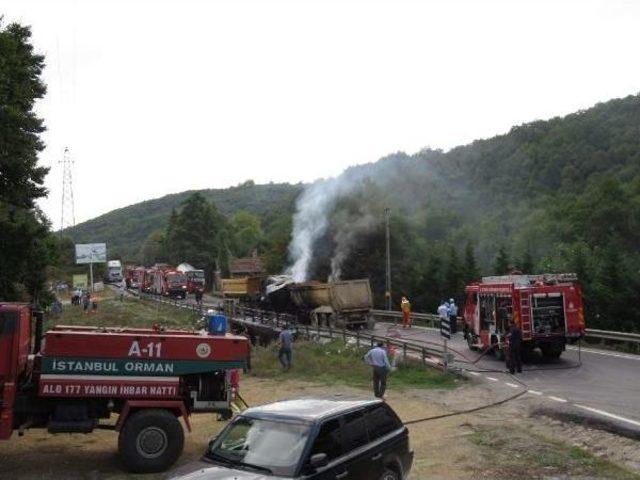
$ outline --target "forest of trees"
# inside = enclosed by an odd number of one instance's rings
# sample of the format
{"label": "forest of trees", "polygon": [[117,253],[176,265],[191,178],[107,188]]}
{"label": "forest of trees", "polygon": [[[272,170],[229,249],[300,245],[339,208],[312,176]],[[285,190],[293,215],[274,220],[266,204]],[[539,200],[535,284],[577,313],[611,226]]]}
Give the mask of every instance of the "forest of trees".
{"label": "forest of trees", "polygon": [[[393,300],[397,303],[401,295],[409,296],[416,310],[433,311],[441,298],[460,297],[465,284],[485,274],[502,274],[515,267],[526,273],[575,272],[583,284],[588,325],[607,329],[640,330],[640,96],[629,96],[560,118],[519,125],[506,134],[444,151],[427,149],[410,156],[399,151],[370,164],[348,168],[338,180],[347,185],[327,212],[328,228],[315,244],[310,278],[326,280],[338,246],[347,252],[341,264],[342,278],[370,277],[377,304],[382,305],[384,288],[384,209],[390,208]],[[281,273],[287,266],[297,197],[309,186],[282,184],[255,185],[251,180],[232,188],[185,192],[116,210],[64,232],[67,237],[52,236],[49,223],[35,203],[47,193],[43,185],[47,169],[37,165],[45,123],[33,113],[34,102],[47,92],[40,78],[45,59],[32,50],[29,29],[16,24],[0,26],[0,209],[0,299],[46,301],[46,281],[67,276],[72,267],[74,242],[107,241],[111,258],[119,257],[127,263],[188,262],[206,269],[210,278],[217,267],[225,273],[229,258],[248,255],[256,249],[271,273]]]}
{"label": "forest of trees", "polygon": [[[351,228],[354,239],[342,267],[342,278],[370,277],[378,305],[383,303],[384,286],[384,207],[391,208],[392,278],[394,303],[404,294],[409,296],[417,310],[433,311],[441,298],[461,295],[464,284],[485,274],[501,274],[515,267],[526,273],[577,272],[584,287],[587,318],[592,327],[633,330],[640,328],[640,96],[628,96],[564,117],[514,127],[509,133],[446,151],[426,149],[414,155],[397,153],[370,164],[350,168],[342,175],[350,180],[349,195],[344,195],[332,206],[328,231],[316,242],[310,277],[323,280],[330,274],[330,266],[339,233]],[[211,201],[217,226],[209,228],[219,243],[212,251],[221,265],[225,256],[243,256],[257,248],[272,273],[280,273],[286,266],[295,200],[305,186],[281,184],[257,185],[249,182],[230,189],[200,191],[203,200]],[[171,232],[181,228],[179,219],[190,209],[185,208],[193,191],[123,208],[76,227],[70,234],[80,240],[104,240],[104,231],[110,231],[110,248],[129,260],[146,262],[167,254],[166,246],[172,245]],[[188,260],[186,246],[174,242],[176,260]],[[365,228],[359,228],[357,218],[374,218]]]}
{"label": "forest of trees", "polygon": [[45,196],[47,192],[43,185],[48,169],[38,165],[38,154],[44,147],[39,135],[45,130],[43,120],[37,117],[33,109],[35,101],[45,95],[46,88],[40,77],[44,66],[44,57],[34,53],[30,40],[31,33],[29,29],[14,23],[4,26],[0,17],[0,243],[2,250],[0,257],[0,300],[47,302],[48,294],[45,288],[49,266],[55,263],[58,251],[57,241],[50,233],[50,225],[36,205],[36,200]]}

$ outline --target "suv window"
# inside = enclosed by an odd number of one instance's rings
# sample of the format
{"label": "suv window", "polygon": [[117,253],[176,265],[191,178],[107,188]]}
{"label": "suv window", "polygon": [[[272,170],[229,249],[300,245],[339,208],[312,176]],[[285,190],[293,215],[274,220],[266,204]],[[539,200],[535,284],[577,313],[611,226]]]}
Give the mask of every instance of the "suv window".
{"label": "suv window", "polygon": [[382,404],[374,407],[367,412],[367,425],[370,439],[373,440],[381,437],[401,427],[402,424],[397,416],[387,405]]}
{"label": "suv window", "polygon": [[310,456],[319,453],[325,453],[330,461],[340,456],[342,452],[341,445],[341,440],[340,423],[339,419],[333,419],[327,421],[322,425],[315,441]]}
{"label": "suv window", "polygon": [[368,443],[368,438],[363,411],[357,411],[345,415],[343,429],[345,452],[349,452]]}

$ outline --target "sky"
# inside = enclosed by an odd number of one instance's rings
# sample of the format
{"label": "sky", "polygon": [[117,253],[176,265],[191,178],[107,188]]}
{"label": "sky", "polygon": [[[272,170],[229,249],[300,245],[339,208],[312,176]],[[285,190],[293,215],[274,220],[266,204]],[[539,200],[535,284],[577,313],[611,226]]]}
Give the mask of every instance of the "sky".
{"label": "sky", "polygon": [[570,113],[604,100],[640,93],[640,64],[638,60],[640,2],[615,0],[597,1],[460,1],[348,0],[234,1],[0,0],[4,23],[15,21],[31,26],[36,50],[47,57],[43,77],[49,92],[36,108],[48,127],[40,164],[52,167],[46,181],[50,194],[39,203],[56,229],[60,228],[63,150],[68,146],[72,160],[76,223],[140,201],[192,189],[230,187],[250,179],[259,182],[307,182],[341,173],[347,166],[374,161],[397,150],[412,153],[426,147],[445,149],[506,132],[514,125]]}

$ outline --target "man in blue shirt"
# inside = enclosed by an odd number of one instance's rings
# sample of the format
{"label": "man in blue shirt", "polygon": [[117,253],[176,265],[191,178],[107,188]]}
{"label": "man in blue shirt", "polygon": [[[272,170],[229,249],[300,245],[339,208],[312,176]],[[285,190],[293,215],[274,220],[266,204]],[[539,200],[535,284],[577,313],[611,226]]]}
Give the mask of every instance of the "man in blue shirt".
{"label": "man in blue shirt", "polygon": [[292,364],[292,355],[293,333],[291,329],[287,326],[279,335],[279,342],[280,346],[278,358],[284,370],[287,371],[291,368]]}
{"label": "man in blue shirt", "polygon": [[379,398],[384,398],[384,394],[386,389],[386,380],[387,374],[391,367],[385,350],[382,342],[378,342],[376,346],[367,352],[367,353],[364,357],[365,362],[372,367],[373,373],[373,383],[374,395]]}
{"label": "man in blue shirt", "polygon": [[458,308],[453,298],[451,298],[449,302],[449,308],[448,310],[450,322],[450,333],[454,335],[457,331],[457,322]]}

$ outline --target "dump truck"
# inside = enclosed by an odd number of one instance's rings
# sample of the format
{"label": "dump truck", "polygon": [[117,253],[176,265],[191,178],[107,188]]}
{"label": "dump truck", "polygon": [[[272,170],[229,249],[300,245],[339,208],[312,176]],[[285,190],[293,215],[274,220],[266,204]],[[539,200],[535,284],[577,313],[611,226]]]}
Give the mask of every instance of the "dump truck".
{"label": "dump truck", "polygon": [[[246,368],[250,351],[249,341],[244,337],[227,334],[217,336],[202,332],[148,328],[112,328],[72,326],[56,326],[43,334],[43,312],[33,312],[29,304],[0,302],[0,440],[9,440],[16,429],[21,436],[28,428],[45,428],[51,433],[89,433],[97,429],[109,429],[118,432],[118,449],[125,466],[132,472],[157,472],[165,470],[175,462],[183,450],[184,433],[180,418],[190,432],[189,414],[200,412],[217,412],[227,418],[231,416],[232,390],[231,386],[232,370]],[[114,413],[119,415],[116,424],[105,423]]]}
{"label": "dump truck", "polygon": [[249,303],[257,302],[261,299],[264,282],[264,277],[254,276],[255,277],[232,278],[222,279],[222,293],[224,298],[238,299],[244,302]]}
{"label": "dump truck", "polygon": [[315,282],[294,283],[288,286],[292,302],[297,306],[299,317],[306,318],[314,326],[326,324],[337,328],[348,327],[366,327],[372,329],[375,324],[371,312],[373,305],[372,294],[368,278],[354,280],[336,281],[327,283]]}
{"label": "dump truck", "polygon": [[567,343],[574,343],[585,335],[585,325],[581,287],[575,274],[512,275],[485,277],[479,282],[470,284],[465,288],[466,296],[464,311],[464,336],[471,349],[492,349],[492,354],[501,359],[507,357],[508,341],[506,337],[511,320],[521,328],[523,341],[522,346],[524,352],[539,348],[543,356],[549,358],[559,358],[564,350]]}

